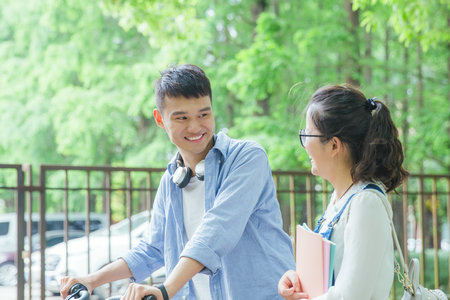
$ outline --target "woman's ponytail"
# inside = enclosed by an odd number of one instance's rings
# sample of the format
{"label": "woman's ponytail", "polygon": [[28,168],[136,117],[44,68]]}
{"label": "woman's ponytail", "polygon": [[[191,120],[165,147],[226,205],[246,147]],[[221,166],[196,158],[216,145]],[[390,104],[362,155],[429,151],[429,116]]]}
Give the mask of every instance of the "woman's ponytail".
{"label": "woman's ponytail", "polygon": [[381,102],[373,99],[368,99],[368,107],[374,109],[362,147],[361,159],[353,166],[352,175],[355,181],[364,180],[364,181],[375,180],[379,180],[385,185],[387,192],[392,190],[399,186],[408,175],[408,173],[402,166],[404,156],[401,143],[398,137],[398,131],[391,118],[390,112],[387,106]]}

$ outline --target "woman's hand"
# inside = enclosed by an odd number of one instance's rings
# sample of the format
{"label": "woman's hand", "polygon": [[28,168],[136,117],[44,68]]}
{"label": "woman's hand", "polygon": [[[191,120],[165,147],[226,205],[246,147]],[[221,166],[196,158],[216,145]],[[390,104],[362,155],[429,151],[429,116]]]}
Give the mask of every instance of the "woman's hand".
{"label": "woman's hand", "polygon": [[121,300],[142,300],[143,297],[148,295],[152,295],[156,296],[158,300],[163,300],[163,296],[160,290],[157,288],[153,286],[138,284],[134,283],[130,283],[125,293],[122,297]]}
{"label": "woman's hand", "polygon": [[292,270],[289,270],[282,276],[279,282],[278,287],[278,293],[284,298],[288,300],[309,299],[309,297],[307,293],[302,292],[300,281],[300,279],[296,271]]}

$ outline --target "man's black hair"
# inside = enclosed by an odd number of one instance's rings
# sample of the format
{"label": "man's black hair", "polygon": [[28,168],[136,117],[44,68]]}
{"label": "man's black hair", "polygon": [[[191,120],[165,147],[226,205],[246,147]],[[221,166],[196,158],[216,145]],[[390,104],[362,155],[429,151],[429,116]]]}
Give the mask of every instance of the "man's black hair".
{"label": "man's black hair", "polygon": [[170,67],[161,72],[161,78],[156,83],[155,92],[157,109],[161,111],[164,109],[164,97],[177,97],[182,96],[186,98],[197,98],[205,96],[209,96],[212,100],[212,96],[210,82],[205,73],[201,68],[191,64],[185,64],[177,66]]}

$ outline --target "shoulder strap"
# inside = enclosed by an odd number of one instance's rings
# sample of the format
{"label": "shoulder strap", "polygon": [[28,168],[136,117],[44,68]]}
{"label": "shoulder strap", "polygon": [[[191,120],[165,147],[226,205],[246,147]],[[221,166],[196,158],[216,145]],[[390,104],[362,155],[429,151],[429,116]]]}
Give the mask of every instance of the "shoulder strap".
{"label": "shoulder strap", "polygon": [[[338,222],[339,221],[342,214],[347,206],[350,202],[350,200],[359,192],[355,192],[348,198],[346,202],[341,209],[334,217],[330,223],[328,224],[328,228],[326,232],[320,233],[323,237],[331,241],[331,237],[334,227]],[[318,222],[314,230],[314,232],[319,233],[322,224],[324,220],[325,211],[324,213]]]}
{"label": "shoulder strap", "polygon": [[[338,213],[329,224],[328,227],[334,227],[335,225],[339,220],[346,207],[347,207],[350,202],[350,200],[359,192],[355,192],[349,197],[344,205]],[[374,189],[384,194],[383,190],[378,186],[374,184],[367,184],[363,189],[363,190],[370,189]]]}
{"label": "shoulder strap", "polygon": [[[338,222],[339,221],[342,214],[350,202],[350,200],[359,192],[355,192],[348,198],[346,202],[341,209],[334,217],[330,223],[328,224],[328,228],[326,232],[321,233],[321,235],[325,238],[330,239],[334,227]],[[363,190],[370,189],[374,189],[378,191],[384,195],[385,194],[381,188],[378,185],[370,183],[372,184],[367,184],[363,189]],[[325,211],[317,223],[316,227],[314,228],[314,232],[319,233],[321,226],[324,221]]]}
{"label": "shoulder strap", "polygon": [[375,184],[369,183],[371,184],[368,184],[363,188],[364,190],[369,189],[374,189],[378,191],[384,195],[385,195],[384,191],[377,185]]}
{"label": "shoulder strap", "polygon": [[[395,228],[391,218],[389,218],[390,225],[394,242],[398,252],[401,265],[402,269],[403,267],[404,272],[408,273],[408,269],[406,266],[404,259],[402,250],[399,243],[398,238],[396,234]],[[374,189],[380,192],[384,195],[386,195],[385,194],[380,187],[374,184],[369,184],[363,189]],[[385,201],[382,201],[383,204],[389,217],[389,210]]]}
{"label": "shoulder strap", "polygon": [[[401,266],[401,268],[395,259],[395,265],[394,269],[397,274],[399,281],[402,285],[405,291],[409,292],[413,297],[416,293],[416,287],[417,283],[411,282],[411,277],[409,276],[409,272],[408,268],[405,263],[403,253],[397,237],[394,225],[392,219],[389,217],[389,220],[392,233],[393,240],[398,253]],[[377,186],[373,184],[370,184],[365,187],[365,189],[371,189],[369,188],[375,189],[379,191],[384,195],[386,194]],[[387,206],[386,201],[382,201],[385,208],[388,216],[390,215],[389,213],[389,209]],[[414,270],[410,271],[414,273]],[[414,259],[412,262],[413,263]]]}

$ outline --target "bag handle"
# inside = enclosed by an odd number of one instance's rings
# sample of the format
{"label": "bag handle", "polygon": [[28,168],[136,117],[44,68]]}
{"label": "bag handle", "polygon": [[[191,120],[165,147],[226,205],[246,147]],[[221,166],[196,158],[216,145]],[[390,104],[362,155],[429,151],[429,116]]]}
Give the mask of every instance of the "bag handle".
{"label": "bag handle", "polygon": [[[399,282],[402,284],[403,288],[414,296],[416,291],[415,292],[415,287],[412,283],[408,271],[408,269],[405,263],[403,253],[400,245],[398,239],[394,225],[391,217],[390,216],[389,209],[387,205],[386,201],[383,200],[382,202],[386,210],[390,224],[392,235],[396,249],[397,249],[400,261],[401,268],[395,259],[395,271],[397,274]],[[385,194],[380,187],[374,184],[369,184],[363,189],[374,189],[380,192],[384,195]],[[403,269],[403,274],[401,273],[401,269]]]}

